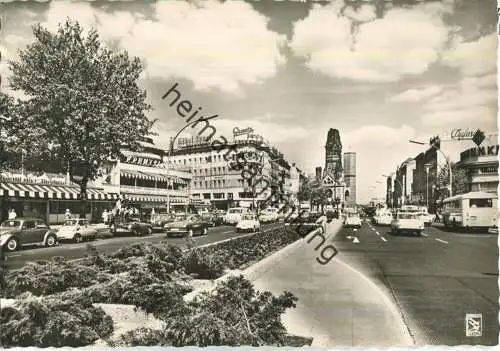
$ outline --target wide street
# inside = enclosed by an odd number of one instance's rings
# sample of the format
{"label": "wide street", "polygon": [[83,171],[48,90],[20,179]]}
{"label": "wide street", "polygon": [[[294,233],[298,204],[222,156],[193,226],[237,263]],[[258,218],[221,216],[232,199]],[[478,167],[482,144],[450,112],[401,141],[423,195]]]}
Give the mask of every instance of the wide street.
{"label": "wide street", "polygon": [[[457,233],[434,227],[425,228],[422,237],[410,236],[393,236],[388,227],[373,225],[365,221],[361,229],[342,228],[332,241],[340,253],[337,257],[350,265],[383,288],[394,298],[417,345],[431,344],[436,345],[496,345],[498,341],[498,258],[497,235],[489,234],[481,234]],[[467,313],[482,313],[482,336],[468,338],[465,334],[465,319]]]}
{"label": "wide street", "polygon": [[[85,256],[87,249],[87,243],[74,244],[72,243],[62,243],[58,246],[49,248],[28,248],[6,254],[5,266],[9,269],[13,269],[21,267],[29,261],[42,260],[46,260],[52,257],[59,256],[71,259],[77,259]],[[90,243],[97,248],[100,253],[110,253],[115,251],[124,246],[141,242],[147,242],[152,243],[165,242],[169,244],[181,246],[186,245],[185,239],[181,237],[167,238],[164,233],[155,233],[148,236],[135,237],[130,234],[119,234],[120,236],[98,239]],[[248,233],[240,233],[236,234],[234,226],[221,226],[210,228],[207,236],[195,236],[196,246],[199,246],[226,240],[240,236],[248,235]],[[263,231],[284,225],[281,223],[274,223],[262,225],[261,230]]]}

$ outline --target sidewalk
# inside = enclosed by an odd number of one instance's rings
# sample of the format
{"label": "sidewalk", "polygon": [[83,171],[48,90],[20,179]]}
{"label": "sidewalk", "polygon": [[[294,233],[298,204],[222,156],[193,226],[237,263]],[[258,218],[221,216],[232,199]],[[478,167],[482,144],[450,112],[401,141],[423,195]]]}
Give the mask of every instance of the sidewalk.
{"label": "sidewalk", "polygon": [[[284,317],[283,322],[291,334],[314,338],[312,347],[402,347],[415,346],[397,308],[381,289],[361,274],[343,262],[336,256],[323,266],[315,258],[321,258],[321,251],[328,246],[341,227],[341,222],[337,220],[327,225],[327,239],[317,251],[314,250],[321,242],[319,235],[315,237],[308,243],[310,235],[277,259],[268,262],[265,268],[261,267],[258,272],[247,273],[247,278],[254,282],[256,289],[266,290],[279,294],[286,290],[291,292],[298,297],[297,307],[288,311]],[[324,254],[327,258],[332,254],[328,250]]]}

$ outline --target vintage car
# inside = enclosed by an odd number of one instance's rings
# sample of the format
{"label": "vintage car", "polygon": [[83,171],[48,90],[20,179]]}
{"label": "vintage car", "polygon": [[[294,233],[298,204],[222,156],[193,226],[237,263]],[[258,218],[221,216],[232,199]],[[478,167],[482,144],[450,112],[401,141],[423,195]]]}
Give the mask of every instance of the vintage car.
{"label": "vintage car", "polygon": [[430,226],[433,222],[435,219],[435,215],[429,214],[428,212],[424,211],[420,211],[416,213],[424,224],[425,225]]}
{"label": "vintage car", "polygon": [[38,218],[28,217],[20,217],[14,219],[6,220],[0,224],[0,246],[5,248],[9,251],[14,251],[23,246],[29,246],[33,245],[50,247],[58,244],[57,234],[42,220]]}
{"label": "vintage car", "polygon": [[239,222],[237,223],[236,228],[236,232],[249,231],[255,232],[260,230],[260,223],[256,215],[254,214],[248,213],[250,214],[244,214]]}
{"label": "vintage car", "polygon": [[269,209],[262,210],[258,218],[261,223],[269,223],[276,222],[278,219],[278,209],[274,208],[267,208]]}
{"label": "vintage car", "polygon": [[421,236],[421,234],[424,229],[424,224],[416,212],[398,212],[395,219],[391,223],[391,233],[397,235],[404,232],[408,233],[412,233],[418,236]]}
{"label": "vintage car", "polygon": [[393,220],[393,214],[389,211],[380,211],[382,212],[378,212],[373,219],[374,220],[374,224],[379,225],[387,225],[385,226],[391,225],[391,223]]}
{"label": "vintage car", "polygon": [[203,219],[200,215],[194,214],[181,214],[177,215],[174,221],[165,225],[164,228],[167,237],[178,236],[178,235],[191,237],[197,234],[202,235],[206,235],[210,226],[210,223]]}
{"label": "vintage car", "polygon": [[65,240],[71,240],[76,243],[80,243],[86,239],[90,240],[94,240],[97,236],[97,231],[94,227],[90,226],[88,219],[70,219],[65,221],[63,225],[59,228],[57,232],[57,236],[60,241]]}
{"label": "vintage car", "polygon": [[132,233],[137,236],[146,235],[153,233],[153,228],[152,224],[144,221],[138,216],[117,216],[112,218],[110,222],[110,231],[112,234],[121,233]]}
{"label": "vintage car", "polygon": [[213,227],[223,224],[223,217],[217,215],[217,213],[213,212],[205,212],[201,214],[201,217],[206,221]]}
{"label": "vintage car", "polygon": [[249,209],[240,207],[236,207],[234,208],[230,208],[227,212],[224,218],[224,223],[232,225],[236,225],[241,218],[243,214],[248,213],[249,213]]}
{"label": "vintage car", "polygon": [[173,222],[175,218],[175,215],[166,213],[154,213],[156,214],[151,214],[151,218],[150,221],[154,229],[163,229],[165,225],[165,224]]}
{"label": "vintage car", "polygon": [[358,212],[348,212],[347,211],[346,216],[343,226],[346,227],[348,227],[361,228],[362,224],[362,222]]}

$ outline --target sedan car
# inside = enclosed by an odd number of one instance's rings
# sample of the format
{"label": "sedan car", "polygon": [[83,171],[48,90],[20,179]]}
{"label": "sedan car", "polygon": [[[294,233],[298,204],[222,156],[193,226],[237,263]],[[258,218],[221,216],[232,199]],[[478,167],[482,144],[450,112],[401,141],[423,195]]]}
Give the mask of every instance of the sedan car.
{"label": "sedan car", "polygon": [[137,236],[146,235],[153,233],[153,228],[152,224],[142,221],[140,217],[134,216],[128,217],[118,216],[113,218],[110,224],[110,230],[113,235],[119,232],[123,232],[132,233]]}
{"label": "sedan car", "polygon": [[174,221],[175,217],[173,214],[163,213],[157,213],[151,215],[151,219],[150,221],[154,229],[158,229],[159,228],[163,229],[165,225],[165,224],[170,223]]}
{"label": "sedan car", "polygon": [[421,234],[424,229],[424,224],[419,217],[417,213],[403,212],[398,212],[396,217],[391,223],[391,232],[396,235],[405,232],[409,233],[413,233],[418,236],[421,236]]}
{"label": "sedan car", "polygon": [[391,212],[387,211],[385,212],[381,212],[377,214],[374,218],[374,223],[378,225],[391,225],[391,223],[393,220],[393,215]]}
{"label": "sedan car", "polygon": [[260,223],[256,215],[252,214],[244,214],[239,222],[237,223],[236,228],[236,232],[249,231],[255,232],[260,230]]}
{"label": "sedan car", "polygon": [[56,233],[41,219],[29,217],[22,217],[4,221],[0,226],[0,246],[5,248],[9,251],[14,251],[23,246],[27,246],[34,245],[51,247],[57,245],[58,242]]}
{"label": "sedan car", "polygon": [[65,221],[63,225],[61,226],[57,232],[57,236],[59,240],[71,240],[76,243],[79,243],[86,239],[90,240],[94,240],[97,235],[97,230],[90,226],[88,219],[71,219]]}
{"label": "sedan car", "polygon": [[184,215],[177,215],[174,222],[166,224],[164,227],[167,237],[178,236],[178,235],[190,237],[194,236],[195,234],[204,235],[208,234],[208,228],[211,224],[205,220],[199,215],[195,214],[191,215],[182,214]]}
{"label": "sedan car", "polygon": [[344,223],[344,227],[348,227],[361,228],[362,224],[361,217],[360,219],[359,213],[355,212],[348,212],[347,211],[346,216]]}
{"label": "sedan car", "polygon": [[214,227],[219,225],[223,224],[223,218],[215,213],[213,212],[204,212],[206,213],[202,213],[201,216],[204,220],[208,222],[210,226]]}

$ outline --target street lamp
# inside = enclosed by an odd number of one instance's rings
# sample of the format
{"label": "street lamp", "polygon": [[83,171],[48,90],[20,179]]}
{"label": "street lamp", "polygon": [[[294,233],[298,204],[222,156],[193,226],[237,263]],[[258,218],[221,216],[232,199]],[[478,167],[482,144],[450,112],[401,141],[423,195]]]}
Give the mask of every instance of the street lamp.
{"label": "street lamp", "polygon": [[426,176],[427,180],[426,181],[426,202],[427,210],[429,207],[429,170],[432,165],[430,164],[425,164]]}
{"label": "street lamp", "polygon": [[[450,197],[453,196],[452,185],[452,168],[450,162],[448,158],[441,149],[437,147],[433,144],[430,145],[430,146],[440,152],[446,161],[448,167],[449,173],[449,187]],[[409,140],[410,143],[412,143],[420,145],[426,145],[426,143],[416,141],[412,140]]]}

